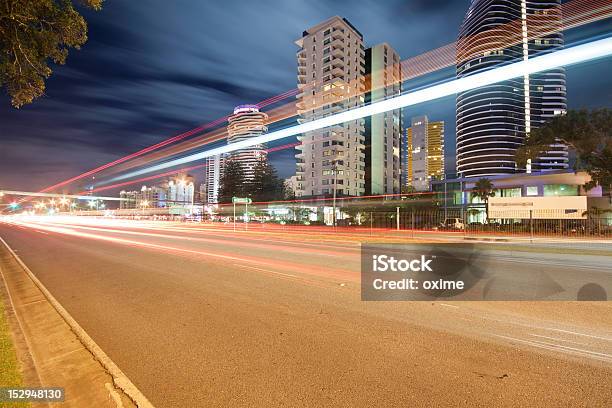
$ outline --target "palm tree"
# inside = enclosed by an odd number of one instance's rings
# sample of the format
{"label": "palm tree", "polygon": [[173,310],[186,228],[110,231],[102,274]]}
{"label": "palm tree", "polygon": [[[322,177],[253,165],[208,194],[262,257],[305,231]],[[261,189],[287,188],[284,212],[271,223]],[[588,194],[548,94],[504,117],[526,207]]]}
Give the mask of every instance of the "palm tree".
{"label": "palm tree", "polygon": [[605,218],[606,214],[612,213],[612,210],[608,209],[604,209],[594,206],[593,206],[589,209],[588,209],[582,213],[582,216],[588,216],[591,221],[597,220],[597,234],[601,234],[602,227],[601,229],[602,218]]}
{"label": "palm tree", "polygon": [[471,193],[471,198],[479,198],[485,205],[485,219],[488,220],[488,201],[489,197],[495,196],[494,186],[490,179],[484,178],[480,178],[475,184],[473,189]]}

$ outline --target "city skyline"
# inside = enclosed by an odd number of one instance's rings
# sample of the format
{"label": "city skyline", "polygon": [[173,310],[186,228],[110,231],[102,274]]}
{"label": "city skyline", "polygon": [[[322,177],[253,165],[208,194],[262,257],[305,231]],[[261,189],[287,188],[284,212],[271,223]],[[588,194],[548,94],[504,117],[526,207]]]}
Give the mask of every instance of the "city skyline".
{"label": "city skyline", "polygon": [[224,1],[0,0],[0,148],[0,405],[78,407],[331,407],[476,406],[525,407],[608,406],[612,398],[612,81],[612,0],[316,0]]}
{"label": "city skyline", "polygon": [[[71,54],[67,66],[58,68],[49,82],[48,97],[18,111],[8,107],[8,102],[0,111],[0,118],[5,124],[2,140],[8,159],[0,163],[0,183],[9,188],[24,171],[23,163],[31,164],[24,170],[28,174],[36,174],[40,184],[31,186],[34,190],[91,168],[91,163],[101,164],[190,128],[227,113],[218,111],[218,116],[209,117],[202,114],[184,113],[168,120],[167,115],[146,112],[147,122],[162,121],[160,126],[150,126],[150,133],[144,135],[139,123],[142,113],[130,103],[129,113],[127,100],[112,103],[118,96],[103,91],[94,97],[84,95],[81,88],[99,89],[98,81],[83,71],[82,76],[88,76],[81,86],[75,85],[59,91],[56,86],[66,81],[66,75],[84,69],[83,64],[91,55],[88,49],[104,48],[103,58],[118,47],[112,36],[104,39],[111,44],[98,44],[95,33],[117,28],[107,27],[97,14],[90,17],[90,41],[80,52]],[[367,46],[389,41],[404,59],[435,46],[453,41],[458,34],[459,23],[455,32],[445,25],[445,32],[416,43],[397,39],[405,29],[391,27],[381,34],[380,24],[374,27],[371,22],[363,21],[357,16],[353,23],[366,34]],[[603,69],[602,62],[568,69],[568,107],[597,106],[606,99],[605,86],[599,91],[589,88],[587,76]],[[455,135],[454,98],[445,98],[439,101],[427,103],[406,109],[404,115],[408,117],[425,114],[446,122],[446,173],[454,167],[454,142]],[[226,83],[215,91],[224,99],[230,99],[238,104],[261,100],[270,95],[260,91],[250,91],[248,85],[237,88]],[[73,104],[74,92],[91,103],[73,107],[72,119],[53,113],[61,120],[57,130],[43,124],[50,120],[49,113],[57,111],[57,106]],[[295,166],[291,149],[273,153],[270,158],[282,177],[290,177]],[[295,46],[291,45],[296,33],[300,33],[306,26],[282,29],[294,33],[291,37],[281,38],[285,46],[281,60],[295,62]],[[119,64],[120,72],[113,74],[121,82],[125,82],[130,93],[139,87],[137,81],[132,81],[136,72],[128,66]],[[464,2],[449,4],[437,11],[460,22],[467,8]],[[190,85],[177,85],[186,93],[210,90],[211,83],[193,81]],[[171,79],[145,75],[140,82],[154,84],[161,82],[167,85],[175,83]],[[400,15],[409,20],[422,13],[433,12],[420,9],[418,1],[413,11],[401,10]],[[327,8],[348,16],[355,14],[354,9],[343,4]],[[193,118],[191,124],[177,125],[173,134],[168,124],[187,116]],[[37,123],[50,131],[42,136],[40,131],[31,133],[26,123]],[[292,69],[274,70],[275,76],[295,78],[294,64]],[[62,168],[62,176],[54,176],[54,172],[45,171],[45,166]],[[226,103],[202,106],[202,112],[210,113],[210,108],[217,109]],[[289,82],[286,87],[268,87],[276,92],[292,88]],[[103,114],[107,110],[118,113],[115,118],[108,118]],[[252,70],[262,70],[264,64],[252,64]],[[85,150],[91,157],[82,162],[80,158]],[[234,48],[234,52],[244,52],[244,44]],[[191,105],[186,110],[199,110],[197,104]],[[169,96],[176,99],[183,95],[178,92]],[[75,130],[75,120],[82,127]],[[113,6],[104,11],[115,12]],[[91,134],[100,125],[102,129]],[[51,137],[61,131],[60,137]],[[16,172],[17,161],[21,167]],[[309,19],[311,24],[320,22]],[[61,160],[61,166],[53,166]],[[393,7],[389,4],[384,10]]]}

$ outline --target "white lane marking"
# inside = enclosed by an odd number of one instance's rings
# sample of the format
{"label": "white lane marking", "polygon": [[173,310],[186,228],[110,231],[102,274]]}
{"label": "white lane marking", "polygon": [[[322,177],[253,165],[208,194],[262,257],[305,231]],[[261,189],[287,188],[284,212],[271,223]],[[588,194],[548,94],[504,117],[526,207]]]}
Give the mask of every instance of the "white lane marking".
{"label": "white lane marking", "polygon": [[599,339],[607,341],[612,341],[612,338],[608,337],[594,335],[578,332],[555,328],[548,327],[535,324],[528,324],[520,322],[512,321],[508,319],[496,318],[483,315],[477,315],[475,312],[470,315],[476,318],[480,318],[486,320],[494,321],[502,324],[506,324],[529,328],[532,329],[548,330],[577,335],[587,337]]}
{"label": "white lane marking", "polygon": [[493,334],[493,336],[516,342],[517,342],[529,345],[533,347],[537,347],[558,352],[570,354],[576,354],[605,362],[612,363],[612,355],[604,353],[600,353],[587,350],[562,345],[553,343],[548,343],[540,341],[535,341],[525,340],[503,335]]}
{"label": "white lane marking", "polygon": [[437,303],[441,306],[449,307],[453,308],[457,308],[458,310],[459,306],[443,303]]}
{"label": "white lane marking", "polygon": [[532,333],[527,333],[531,336],[548,339],[551,340],[560,341],[570,343],[584,346],[588,346],[588,344],[578,342],[570,340],[553,337],[536,334]]}
{"label": "white lane marking", "polygon": [[296,275],[278,272],[276,271],[262,268],[245,265],[234,263],[233,264],[233,265],[241,268],[245,268],[272,273],[279,275],[290,277],[298,278],[298,276]]}
{"label": "white lane marking", "polygon": [[549,328],[549,330],[551,330],[566,333],[578,335],[586,337],[601,339],[607,341],[612,341],[612,338],[593,335],[577,332],[566,330],[554,328]]}

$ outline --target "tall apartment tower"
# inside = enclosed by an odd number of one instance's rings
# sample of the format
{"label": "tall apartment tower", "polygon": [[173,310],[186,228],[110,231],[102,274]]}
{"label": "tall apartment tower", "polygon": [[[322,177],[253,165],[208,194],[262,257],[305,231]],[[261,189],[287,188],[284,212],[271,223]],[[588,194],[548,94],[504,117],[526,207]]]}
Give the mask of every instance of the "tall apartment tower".
{"label": "tall apartment tower", "polygon": [[[525,169],[516,168],[515,153],[531,130],[540,126],[552,117],[566,112],[566,95],[565,72],[563,67],[474,89],[457,95],[457,172],[463,177],[480,177],[523,172],[563,169],[568,167],[568,148],[561,144],[552,145],[547,153]],[[457,77],[463,77],[504,65],[524,60],[562,48],[564,43],[561,31],[560,0],[472,0],[460,30],[457,48]]]}
{"label": "tall apartment tower", "polygon": [[430,122],[427,116],[418,116],[411,119],[411,127],[407,128],[405,151],[404,156],[406,160],[405,166],[407,186],[411,186],[417,191],[430,191],[432,177],[433,178],[441,179],[444,175],[444,121]]}
{"label": "tall apartment tower", "polygon": [[[262,135],[267,132],[266,122],[268,118],[267,114],[259,111],[258,105],[240,105],[235,108],[232,115],[228,118],[228,124],[227,128],[228,134],[228,144],[234,143]],[[258,144],[247,148],[235,150],[229,154],[227,159],[234,160],[240,162],[243,167],[245,176],[245,183],[253,180],[254,168],[258,161],[267,158],[267,152],[264,144]]]}
{"label": "tall apartment tower", "polygon": [[195,196],[195,190],[194,177],[184,174],[179,174],[175,177],[170,179],[166,184],[166,196],[169,206],[184,206],[194,204]]}
{"label": "tall apartment tower", "polygon": [[[300,124],[362,105],[366,99],[363,95],[365,88],[365,53],[362,34],[346,19],[335,16],[303,32],[302,37],[295,42],[301,49],[297,52],[298,70],[298,85],[300,92],[297,96],[297,106]],[[296,192],[300,196],[317,196],[333,194],[334,188],[338,195],[360,196],[365,193],[365,119],[359,119],[323,129],[304,133],[298,137],[300,144],[296,148],[298,186]],[[337,184],[333,183],[337,177]]]}
{"label": "tall apartment tower", "polygon": [[218,203],[221,178],[223,177],[224,164],[226,155],[222,154],[209,157],[206,160],[206,165],[204,169],[204,192],[203,203],[214,204]]}
{"label": "tall apartment tower", "polygon": [[[401,165],[400,155],[401,151],[402,114],[401,109],[390,111],[365,118],[365,195],[400,193]],[[367,49],[365,53],[366,79],[366,103],[376,102],[400,95],[402,87],[400,58],[396,51],[387,44],[383,43]]]}

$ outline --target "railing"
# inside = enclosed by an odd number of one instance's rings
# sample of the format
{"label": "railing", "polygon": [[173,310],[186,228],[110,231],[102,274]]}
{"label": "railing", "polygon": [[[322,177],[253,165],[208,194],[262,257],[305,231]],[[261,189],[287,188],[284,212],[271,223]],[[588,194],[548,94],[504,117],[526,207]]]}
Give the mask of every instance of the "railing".
{"label": "railing", "polygon": [[[583,219],[498,219],[485,222],[466,222],[458,212],[450,212],[438,211],[400,210],[398,224],[397,212],[380,212],[364,213],[360,218],[360,224],[370,225],[374,228],[398,229],[403,230],[442,231],[461,233],[468,235],[487,235],[535,237],[575,237],[612,238],[612,216],[587,216]],[[344,221],[347,225],[355,225],[353,216],[350,220]]]}

